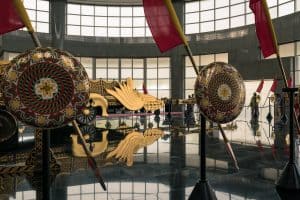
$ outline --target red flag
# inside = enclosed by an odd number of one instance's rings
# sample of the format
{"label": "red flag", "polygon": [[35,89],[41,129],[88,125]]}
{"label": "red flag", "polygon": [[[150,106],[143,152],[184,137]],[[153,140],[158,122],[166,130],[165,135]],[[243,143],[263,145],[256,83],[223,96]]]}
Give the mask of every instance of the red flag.
{"label": "red flag", "polygon": [[144,83],[143,82],[142,89],[143,87],[143,92],[144,94],[148,94],[148,91]]}
{"label": "red flag", "polygon": [[293,82],[291,76],[288,80],[288,86],[289,88],[293,87]]}
{"label": "red flag", "polygon": [[277,43],[274,31],[271,20],[269,14],[268,8],[266,4],[265,0],[250,0],[250,8],[253,12],[255,16],[256,33],[260,44],[260,47],[264,57],[267,57],[277,52]]}
{"label": "red flag", "polygon": [[1,1],[0,14],[0,34],[2,34],[19,29],[25,26],[17,12],[16,8],[15,8],[13,0],[3,0]]}
{"label": "red flag", "polygon": [[181,30],[179,22],[173,7],[169,0],[143,0],[143,4],[145,16],[151,32],[154,39],[157,45],[161,52],[164,52],[177,46],[181,44],[186,44],[183,34]]}
{"label": "red flag", "polygon": [[272,85],[270,89],[271,92],[275,92],[275,91],[277,87],[278,82],[277,79],[274,79]]}
{"label": "red flag", "polygon": [[264,84],[264,80],[262,79],[256,91],[258,93],[260,93],[262,89]]}

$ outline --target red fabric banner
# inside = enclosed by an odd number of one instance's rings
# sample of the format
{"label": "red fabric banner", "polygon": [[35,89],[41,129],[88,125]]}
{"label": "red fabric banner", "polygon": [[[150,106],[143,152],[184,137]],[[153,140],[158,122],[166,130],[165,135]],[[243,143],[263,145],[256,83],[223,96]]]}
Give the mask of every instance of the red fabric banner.
{"label": "red fabric banner", "polygon": [[144,83],[143,82],[142,89],[143,87],[143,92],[144,94],[148,94],[148,91]]}
{"label": "red fabric banner", "polygon": [[16,30],[21,28],[25,26],[18,14],[14,6],[13,0],[3,0],[1,1],[0,12],[0,34],[8,33],[8,32]]}
{"label": "red fabric banner", "polygon": [[256,33],[259,41],[261,50],[263,55],[265,58],[275,53],[276,53],[276,41],[273,41],[273,37],[272,35],[273,33],[272,26],[270,26],[271,20],[270,22],[267,16],[267,14],[268,10],[265,9],[263,4],[262,3],[263,0],[250,0],[250,8],[253,12],[255,16]]}
{"label": "red fabric banner", "polygon": [[257,93],[261,93],[264,83],[264,79],[263,81],[262,79],[256,91]]}
{"label": "red fabric banner", "polygon": [[293,87],[293,82],[291,76],[288,80],[288,87],[291,88]]}
{"label": "red fabric banner", "polygon": [[278,82],[277,79],[274,79],[270,90],[271,92],[275,92],[275,91],[277,87]]}
{"label": "red fabric banner", "polygon": [[157,45],[161,52],[164,52],[177,46],[184,43],[181,38],[178,32],[178,31],[173,23],[171,16],[164,2],[164,0],[143,0],[143,4],[145,16],[149,27],[153,37]]}

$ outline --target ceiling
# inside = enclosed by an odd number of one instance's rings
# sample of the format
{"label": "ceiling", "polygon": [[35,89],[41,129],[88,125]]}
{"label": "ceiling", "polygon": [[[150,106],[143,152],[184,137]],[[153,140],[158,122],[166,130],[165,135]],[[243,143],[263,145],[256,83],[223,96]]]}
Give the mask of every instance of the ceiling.
{"label": "ceiling", "polygon": [[77,3],[90,4],[107,5],[142,5],[142,0],[67,0],[68,2]]}

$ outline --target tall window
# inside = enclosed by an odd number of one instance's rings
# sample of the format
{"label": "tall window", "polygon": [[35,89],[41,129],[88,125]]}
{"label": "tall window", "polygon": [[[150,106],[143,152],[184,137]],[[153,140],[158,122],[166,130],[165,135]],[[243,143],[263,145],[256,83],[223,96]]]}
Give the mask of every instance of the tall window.
{"label": "tall window", "polygon": [[67,34],[70,35],[96,36],[101,37],[139,37],[152,36],[147,25],[144,14],[143,7],[139,6],[132,6],[134,7],[126,6],[101,6],[91,5],[71,4],[69,3],[67,7]]}
{"label": "tall window", "polygon": [[[170,58],[166,57],[156,57],[154,58],[100,58],[96,59],[96,78],[101,78],[105,80],[126,80],[126,78],[131,77],[133,78],[136,89],[142,91],[142,87],[143,83],[144,83],[149,93],[150,94],[159,98],[164,97],[170,97]],[[118,75],[120,71],[120,76]]]}
{"label": "tall window", "polygon": [[[242,26],[254,23],[254,17],[249,7],[249,0],[206,0],[204,1],[194,1],[185,3],[185,32],[188,34],[215,31]],[[293,13],[299,9],[299,2],[295,7],[295,0],[269,0],[267,1],[269,8],[271,18],[275,18],[279,17]]]}
{"label": "tall window", "polygon": [[[24,0],[24,2],[23,2],[28,14],[32,24],[33,28],[38,32],[49,33],[49,1],[43,0]],[[27,30],[25,27],[23,30]]]}

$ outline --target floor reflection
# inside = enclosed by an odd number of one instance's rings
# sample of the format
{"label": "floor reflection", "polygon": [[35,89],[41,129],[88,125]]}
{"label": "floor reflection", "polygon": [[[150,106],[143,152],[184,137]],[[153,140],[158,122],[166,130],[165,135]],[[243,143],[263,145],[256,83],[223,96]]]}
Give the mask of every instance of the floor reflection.
{"label": "floor reflection", "polygon": [[[85,133],[85,138],[100,169],[108,190],[104,192],[88,166],[83,149],[71,126],[52,132],[51,139],[51,147],[57,159],[61,164],[61,172],[56,176],[51,185],[51,199],[60,200],[85,200],[100,199],[115,200],[119,199],[180,200],[188,199],[190,194],[200,175],[199,170],[200,163],[199,150],[199,127],[194,124],[188,129],[185,124],[184,114],[173,115],[171,120],[161,115],[159,121],[156,116],[132,117],[116,117],[109,120],[98,118],[96,122],[96,132]],[[271,125],[259,119],[254,122],[245,117],[236,120],[233,124],[223,125],[239,163],[240,171],[236,172],[233,161],[227,153],[221,135],[214,124],[209,124],[207,131],[207,176],[212,187],[216,192],[217,197],[222,200],[253,199],[275,200],[279,198],[275,190],[275,183],[283,167],[288,159],[286,137],[287,129],[284,124]],[[33,179],[24,174],[18,174],[18,176],[0,176],[0,199],[6,199],[10,200],[17,199],[23,200],[36,199],[40,192],[37,186],[31,182],[40,178],[35,174]],[[14,164],[20,165],[24,163],[31,151],[33,140],[28,130],[24,129],[22,136],[17,147],[9,153],[2,152],[0,159],[1,166],[6,166]],[[194,120],[198,121],[197,115]],[[166,123],[167,120],[172,123]]]}

